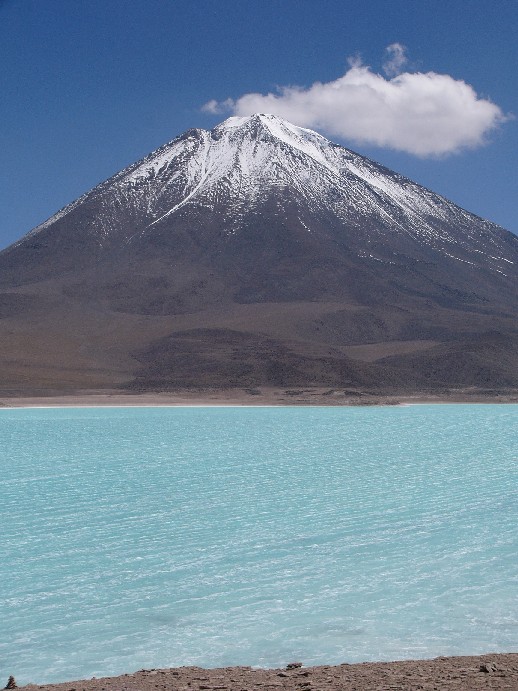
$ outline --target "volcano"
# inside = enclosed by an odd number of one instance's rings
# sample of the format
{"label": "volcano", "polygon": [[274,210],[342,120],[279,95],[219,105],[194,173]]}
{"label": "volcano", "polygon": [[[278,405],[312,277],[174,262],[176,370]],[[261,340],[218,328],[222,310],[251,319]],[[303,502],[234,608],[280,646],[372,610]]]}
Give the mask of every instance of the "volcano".
{"label": "volcano", "polygon": [[404,177],[311,131],[271,115],[258,114],[248,117],[231,117],[210,131],[192,129],[95,187],[0,253],[1,393],[14,395],[95,390],[172,391],[188,388],[330,387],[358,392],[390,394],[468,390],[499,392],[518,390],[518,237]]}

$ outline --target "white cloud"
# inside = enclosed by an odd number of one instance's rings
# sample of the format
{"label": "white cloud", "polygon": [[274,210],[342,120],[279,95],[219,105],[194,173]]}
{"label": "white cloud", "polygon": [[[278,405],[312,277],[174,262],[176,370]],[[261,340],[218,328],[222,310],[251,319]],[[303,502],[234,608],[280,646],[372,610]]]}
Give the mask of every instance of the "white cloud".
{"label": "white cloud", "polygon": [[407,49],[402,44],[394,43],[386,47],[385,51],[388,56],[383,64],[383,70],[388,77],[394,77],[401,73],[403,67],[407,64],[408,60],[405,54]]}
{"label": "white cloud", "polygon": [[202,111],[213,114],[219,114],[228,112],[233,110],[234,105],[234,101],[231,99],[226,99],[225,101],[219,102],[213,98],[202,106]]}
{"label": "white cloud", "polygon": [[229,112],[237,115],[244,116],[259,112],[276,114],[298,125],[317,129],[351,142],[399,150],[423,157],[451,154],[465,148],[477,148],[485,143],[487,133],[508,119],[497,105],[479,96],[469,84],[445,74],[410,72],[397,73],[406,63],[405,48],[396,42],[387,48],[388,58],[384,65],[385,72],[393,77],[387,79],[356,59],[349,60],[349,69],[337,80],[325,83],[316,82],[307,88],[295,86],[279,87],[276,93],[248,93],[234,100],[210,101],[202,108],[209,113]]}

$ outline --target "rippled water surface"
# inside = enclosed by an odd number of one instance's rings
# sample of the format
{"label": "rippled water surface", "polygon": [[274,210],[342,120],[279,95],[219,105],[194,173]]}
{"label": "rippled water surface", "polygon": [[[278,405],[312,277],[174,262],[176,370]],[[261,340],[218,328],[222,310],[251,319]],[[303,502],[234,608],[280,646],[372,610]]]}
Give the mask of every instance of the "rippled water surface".
{"label": "rippled water surface", "polygon": [[518,405],[439,405],[383,408],[149,408],[0,410],[0,596],[2,603],[0,634],[0,669],[25,684],[115,674],[144,667],[243,664],[273,667],[296,659],[312,664],[517,650],[518,632],[518,516],[517,465]]}

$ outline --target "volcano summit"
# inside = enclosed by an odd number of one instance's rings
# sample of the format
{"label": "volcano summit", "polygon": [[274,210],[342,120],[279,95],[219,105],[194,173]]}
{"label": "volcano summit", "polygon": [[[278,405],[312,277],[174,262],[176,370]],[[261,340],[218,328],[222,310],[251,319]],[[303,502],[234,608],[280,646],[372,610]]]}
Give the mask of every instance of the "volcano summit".
{"label": "volcano summit", "polygon": [[0,332],[2,336],[1,392],[19,394],[104,390],[155,391],[191,388],[330,387],[358,392],[393,394],[463,390],[506,392],[518,390],[518,237],[405,178],[310,131],[268,114],[231,118],[209,131],[192,129],[91,190],[0,253]]}

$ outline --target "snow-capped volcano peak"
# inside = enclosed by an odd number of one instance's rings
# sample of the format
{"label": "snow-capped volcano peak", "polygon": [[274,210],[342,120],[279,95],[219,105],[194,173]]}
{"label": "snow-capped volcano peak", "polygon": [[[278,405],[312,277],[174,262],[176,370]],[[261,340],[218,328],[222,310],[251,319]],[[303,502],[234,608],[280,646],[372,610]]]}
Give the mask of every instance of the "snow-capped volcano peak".
{"label": "snow-capped volcano peak", "polygon": [[[417,256],[432,250],[467,265],[478,266],[482,258],[489,255],[494,271],[506,274],[510,266],[499,238],[502,229],[472,215],[438,195],[352,151],[331,142],[321,135],[271,114],[258,113],[246,117],[232,116],[211,130],[192,129],[106,181],[32,231],[38,233],[67,216],[85,203],[100,202],[101,212],[88,216],[86,231],[101,244],[127,243],[185,221],[187,213],[192,218],[208,213],[228,237],[250,230],[250,216],[265,218],[265,209],[275,208],[276,219],[286,217],[304,233],[331,227],[354,245],[357,256],[374,261],[392,262],[391,256],[403,246]],[[383,247],[393,245],[388,253]]]}
{"label": "snow-capped volcano peak", "polygon": [[238,129],[249,130],[257,130],[260,128],[267,130],[274,136],[281,138],[290,132],[294,137],[303,136],[308,134],[324,140],[326,139],[320,135],[315,131],[295,125],[284,119],[272,114],[258,113],[248,116],[231,116],[214,128],[214,131],[218,131]]}
{"label": "snow-capped volcano peak", "polygon": [[231,116],[216,126],[214,129],[219,130],[224,130],[254,126],[264,126],[268,128],[272,123],[284,123],[284,120],[272,114],[258,113],[247,116]]}
{"label": "snow-capped volcano peak", "polygon": [[307,139],[318,141],[322,147],[331,144],[326,138],[311,129],[300,127],[284,119],[272,114],[257,113],[252,115],[243,117],[239,116],[234,116],[230,117],[215,127],[213,131],[220,132],[233,130],[250,133],[253,136],[257,136],[261,130],[267,132],[272,136],[292,145],[296,145],[299,141]]}
{"label": "snow-capped volcano peak", "polygon": [[[89,388],[110,387],[128,377],[132,386],[158,389],[265,385],[279,387],[325,386],[328,394],[354,386],[358,391],[406,388],[416,391],[478,385],[487,388],[516,386],[518,347],[516,340],[518,239],[510,233],[467,212],[438,195],[312,131],[265,113],[229,118],[211,130],[191,129],[93,189],[0,254],[1,313],[11,350],[5,348],[8,386],[22,378],[54,387],[55,370],[65,366],[70,387],[81,381]],[[56,369],[49,365],[49,344],[60,343]],[[27,368],[36,342],[43,345],[32,370]],[[20,312],[20,332],[12,331]]]}
{"label": "snow-capped volcano peak", "polygon": [[231,140],[244,139],[250,138],[259,141],[271,138],[270,143],[281,142],[312,157],[326,167],[336,170],[331,157],[325,155],[326,149],[332,145],[330,141],[313,130],[297,126],[273,114],[267,114],[257,113],[247,117],[232,116],[215,127],[212,131],[217,136],[223,136],[227,134]]}
{"label": "snow-capped volcano peak", "polygon": [[179,200],[164,212],[151,220],[148,226],[154,226],[186,206],[198,206],[213,208],[225,204],[235,230],[245,209],[253,208],[279,187],[292,187],[298,200],[305,198],[312,208],[317,208],[325,198],[325,187],[335,184],[330,178],[340,176],[345,149],[335,146],[316,132],[296,126],[273,115],[256,114],[246,117],[231,117],[211,130],[191,130],[156,152],[139,164],[121,173],[120,182],[122,186],[140,184],[145,180],[163,175],[166,188]]}

